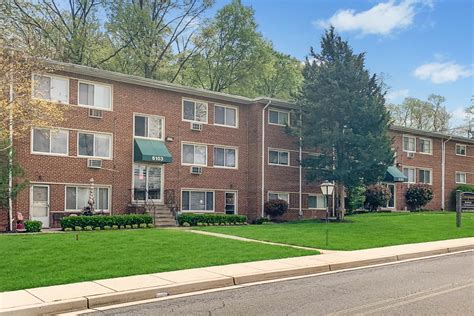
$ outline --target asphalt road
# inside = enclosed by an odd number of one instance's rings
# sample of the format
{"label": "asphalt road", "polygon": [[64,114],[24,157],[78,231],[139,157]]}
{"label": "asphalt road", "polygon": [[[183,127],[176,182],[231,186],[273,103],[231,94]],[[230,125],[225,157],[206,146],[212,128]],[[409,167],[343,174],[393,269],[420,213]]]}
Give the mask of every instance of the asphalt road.
{"label": "asphalt road", "polygon": [[399,264],[286,281],[276,282],[167,300],[106,311],[96,314],[119,315],[329,315],[474,315],[474,252],[465,253]]}

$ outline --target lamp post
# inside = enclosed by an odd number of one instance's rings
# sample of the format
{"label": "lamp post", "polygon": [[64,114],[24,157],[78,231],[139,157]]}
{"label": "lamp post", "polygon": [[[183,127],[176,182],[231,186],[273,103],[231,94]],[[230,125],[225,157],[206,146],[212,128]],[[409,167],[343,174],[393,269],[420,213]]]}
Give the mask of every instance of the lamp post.
{"label": "lamp post", "polygon": [[326,180],[320,185],[323,196],[324,195],[326,203],[326,245],[328,245],[328,223],[329,211],[328,200],[329,196],[333,194],[334,186],[334,184]]}

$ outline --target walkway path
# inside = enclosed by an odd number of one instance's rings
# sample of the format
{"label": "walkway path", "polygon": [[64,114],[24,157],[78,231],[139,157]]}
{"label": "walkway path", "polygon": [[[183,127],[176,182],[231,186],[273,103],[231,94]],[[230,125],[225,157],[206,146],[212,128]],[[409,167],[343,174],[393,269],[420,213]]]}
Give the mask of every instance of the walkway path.
{"label": "walkway path", "polygon": [[272,242],[253,239],[231,235],[224,234],[204,231],[200,230],[186,230],[186,232],[194,233],[199,234],[217,237],[236,240],[248,242],[253,242],[271,245],[281,246],[307,250],[315,250],[325,254],[342,252],[344,251],[326,250],[318,249],[309,247],[299,246],[288,244],[278,243]]}

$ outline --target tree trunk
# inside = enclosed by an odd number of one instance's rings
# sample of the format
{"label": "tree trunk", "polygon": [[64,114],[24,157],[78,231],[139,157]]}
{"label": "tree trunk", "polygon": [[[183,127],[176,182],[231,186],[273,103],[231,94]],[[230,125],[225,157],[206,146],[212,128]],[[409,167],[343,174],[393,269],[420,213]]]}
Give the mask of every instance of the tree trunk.
{"label": "tree trunk", "polygon": [[344,185],[340,183],[340,184],[337,185],[339,202],[337,210],[338,215],[338,219],[341,221],[344,220],[345,210],[345,189]]}

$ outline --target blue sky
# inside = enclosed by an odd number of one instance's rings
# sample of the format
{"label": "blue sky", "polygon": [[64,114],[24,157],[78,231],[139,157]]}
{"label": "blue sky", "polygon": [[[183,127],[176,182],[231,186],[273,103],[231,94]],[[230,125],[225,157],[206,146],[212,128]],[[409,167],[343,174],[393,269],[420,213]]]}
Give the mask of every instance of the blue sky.
{"label": "blue sky", "polygon": [[[326,25],[333,24],[344,39],[348,40],[356,52],[366,52],[367,67],[371,72],[383,75],[387,84],[390,88],[388,96],[392,102],[399,103],[407,96],[426,99],[429,94],[433,93],[445,96],[448,109],[453,115],[452,124],[459,124],[462,119],[462,108],[471,103],[470,98],[474,94],[473,75],[473,30],[474,0],[385,0],[381,1],[367,0],[348,1],[342,0],[241,0],[246,5],[251,5],[255,10],[255,16],[259,26],[259,30],[267,39],[272,41],[276,49],[304,61],[311,45],[318,51],[320,38]],[[231,0],[217,0],[211,14]]]}

